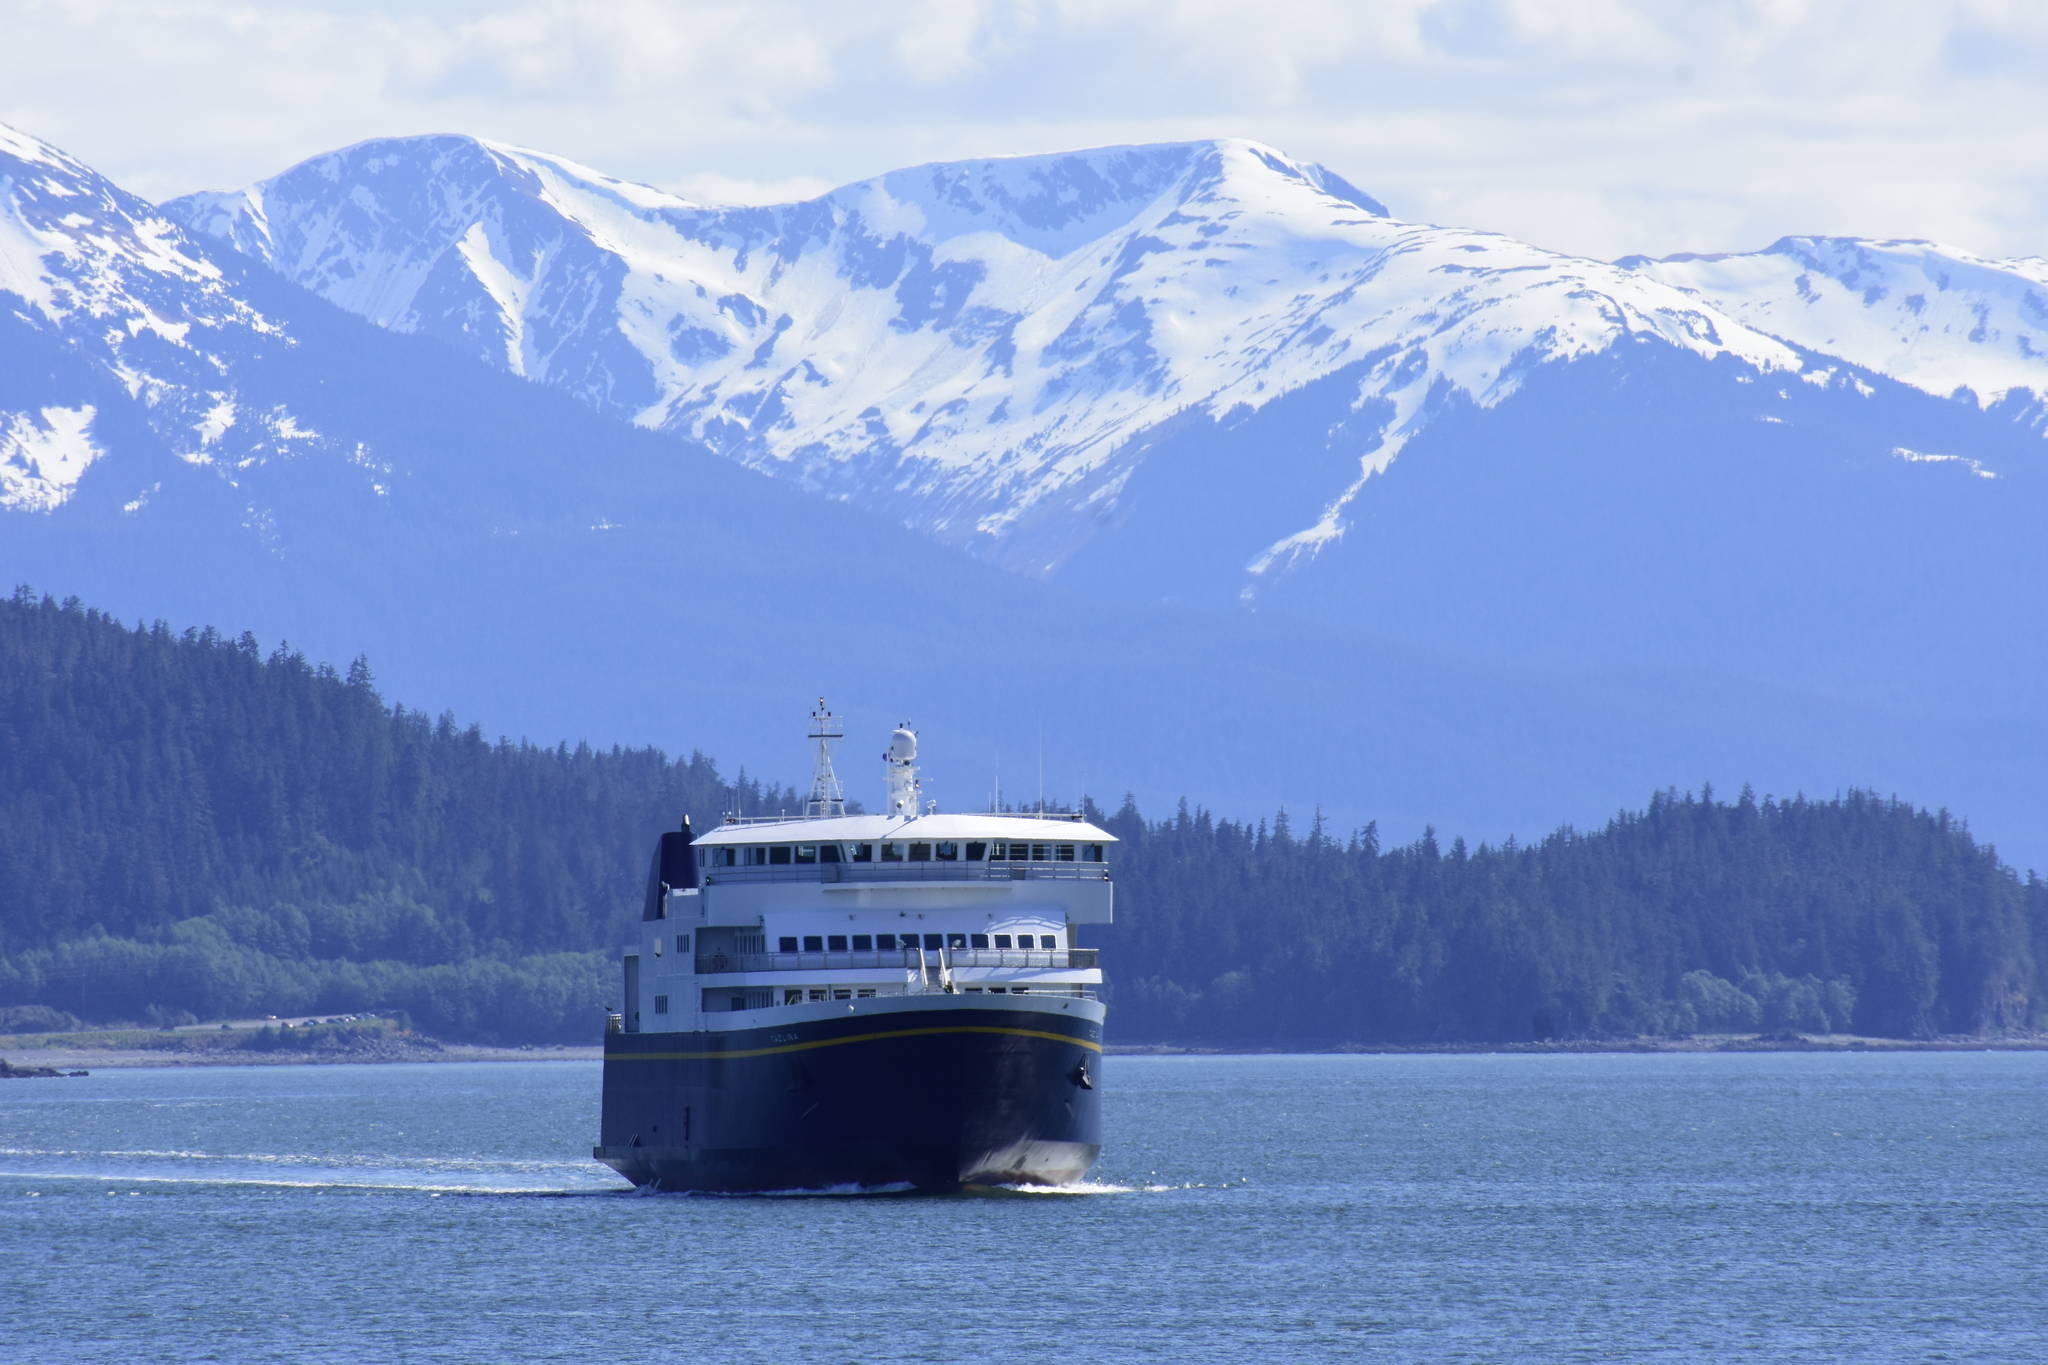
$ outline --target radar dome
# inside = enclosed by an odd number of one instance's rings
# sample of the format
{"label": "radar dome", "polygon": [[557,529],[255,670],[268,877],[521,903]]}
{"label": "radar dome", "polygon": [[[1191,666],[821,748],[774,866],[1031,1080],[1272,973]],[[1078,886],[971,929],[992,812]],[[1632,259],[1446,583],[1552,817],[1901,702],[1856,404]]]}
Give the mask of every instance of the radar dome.
{"label": "radar dome", "polygon": [[907,763],[915,760],[917,752],[916,734],[907,728],[898,728],[892,734],[887,756],[894,762]]}

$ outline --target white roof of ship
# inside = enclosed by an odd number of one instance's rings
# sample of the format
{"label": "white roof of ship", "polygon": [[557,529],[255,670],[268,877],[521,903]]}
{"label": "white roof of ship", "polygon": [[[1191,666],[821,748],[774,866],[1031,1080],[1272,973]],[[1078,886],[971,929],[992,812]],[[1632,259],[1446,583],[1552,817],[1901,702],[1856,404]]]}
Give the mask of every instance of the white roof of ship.
{"label": "white roof of ship", "polygon": [[1085,820],[1009,813],[971,814],[931,813],[903,819],[883,813],[808,819],[802,817],[719,825],[699,836],[694,842],[709,845],[796,842],[823,842],[892,840],[962,841],[972,839],[1081,843],[1117,843],[1114,835]]}

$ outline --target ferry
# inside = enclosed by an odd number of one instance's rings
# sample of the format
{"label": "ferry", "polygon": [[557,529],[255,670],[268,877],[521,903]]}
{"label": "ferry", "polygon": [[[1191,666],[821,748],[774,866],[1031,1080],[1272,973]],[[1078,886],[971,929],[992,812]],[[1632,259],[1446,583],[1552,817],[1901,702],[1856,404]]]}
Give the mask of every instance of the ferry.
{"label": "ferry", "polygon": [[800,816],[732,816],[700,836],[687,817],[655,847],[638,942],[622,955],[622,1006],[607,1017],[598,1158],[637,1186],[676,1191],[752,1192],[849,1188],[939,1190],[994,1184],[1060,1185],[1080,1181],[1100,1154],[1104,1009],[1098,952],[1075,941],[1079,927],[1112,922],[1111,834],[1075,813],[944,814],[922,793],[915,731],[895,728],[882,755],[887,799],[882,814],[849,813],[832,754],[844,726],[821,702],[809,719],[815,773]]}

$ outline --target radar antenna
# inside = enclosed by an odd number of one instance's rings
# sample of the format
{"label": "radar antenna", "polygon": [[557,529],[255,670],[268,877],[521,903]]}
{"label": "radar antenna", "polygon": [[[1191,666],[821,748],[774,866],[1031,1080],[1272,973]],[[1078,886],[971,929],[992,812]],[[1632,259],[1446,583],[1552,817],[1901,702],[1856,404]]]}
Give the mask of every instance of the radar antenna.
{"label": "radar antenna", "polygon": [[883,754],[886,772],[889,814],[900,821],[918,817],[921,785],[917,775],[917,737],[907,722],[893,731],[888,749]]}
{"label": "radar antenna", "polygon": [[845,812],[843,788],[833,769],[831,746],[844,736],[843,723],[829,711],[821,697],[815,710],[811,713],[808,738],[816,743],[815,768],[810,790],[804,806],[804,814],[808,818],[843,816]]}

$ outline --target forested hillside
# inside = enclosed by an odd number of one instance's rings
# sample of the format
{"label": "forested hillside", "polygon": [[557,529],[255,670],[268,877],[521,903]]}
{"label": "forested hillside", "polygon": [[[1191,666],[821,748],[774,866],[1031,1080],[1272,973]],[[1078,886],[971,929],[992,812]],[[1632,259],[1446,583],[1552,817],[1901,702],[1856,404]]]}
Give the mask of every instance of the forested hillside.
{"label": "forested hillside", "polygon": [[688,811],[701,827],[727,809],[777,809],[794,796],[724,779],[701,753],[677,760],[651,749],[544,748],[489,739],[475,726],[383,704],[361,659],[344,676],[281,645],[264,658],[255,639],[157,626],[132,630],[99,612],[22,592],[0,605],[0,1006],[40,1002],[94,1021],[405,1007],[423,1029],[452,1036],[587,1040],[601,1027],[612,954],[638,917],[651,841]]}
{"label": "forested hillside", "polygon": [[1282,816],[1254,828],[1189,810],[1152,825],[1127,806],[1107,822],[1121,839],[1117,925],[1097,936],[1120,973],[1116,1030],[1127,1039],[1427,1042],[1750,1031],[1854,1032],[1907,1038],[2039,1027],[2048,991],[2048,885],[2030,872],[2023,882],[1953,818],[1859,791],[1829,801],[1758,799],[1746,788],[1735,802],[1668,791],[1592,833],[1563,828],[1536,844],[1442,848],[1433,830],[1412,844],[1383,850],[1373,827],[1339,839],[1314,824],[1303,837]]}
{"label": "forested hillside", "polygon": [[[611,986],[610,954],[636,916],[651,837],[687,811],[702,825],[727,809],[793,807],[794,793],[723,779],[706,756],[490,742],[476,727],[384,704],[363,660],[344,673],[243,636],[138,626],[22,591],[0,604],[0,1007],[42,1005],[97,1022],[403,1008],[427,1031],[464,1039],[569,1041],[593,1039]],[[1249,826],[1188,809],[1151,824],[1130,803],[1104,820],[1118,835],[1118,924],[1090,935],[1107,953],[1118,1039],[1250,1045],[1523,1040],[1704,1031],[1847,1031],[1903,1037],[2035,1027],[2048,992],[2048,885],[2008,870],[1956,820],[1859,792],[1828,801],[1756,799],[1747,790],[1734,802],[1670,791],[1594,833],[1561,830],[1536,844],[1441,848],[1435,835],[1385,850],[1371,826],[1344,837],[1277,818]]]}

